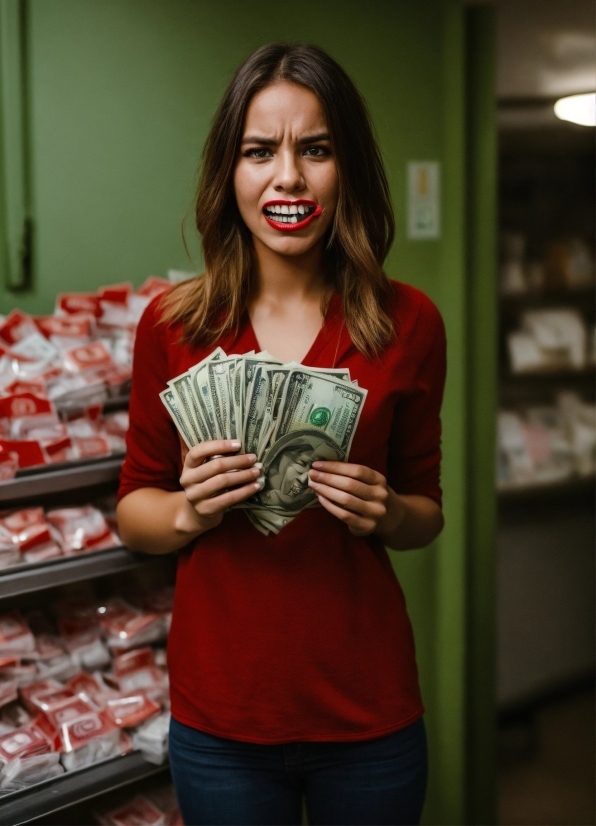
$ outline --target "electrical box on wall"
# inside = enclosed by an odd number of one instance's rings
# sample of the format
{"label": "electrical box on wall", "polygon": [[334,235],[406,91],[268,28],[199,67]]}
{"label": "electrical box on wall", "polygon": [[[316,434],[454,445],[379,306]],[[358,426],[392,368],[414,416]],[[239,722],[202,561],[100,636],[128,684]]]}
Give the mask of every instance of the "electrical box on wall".
{"label": "electrical box on wall", "polygon": [[407,210],[408,220],[407,236],[411,239],[440,239],[440,164],[435,161],[416,162],[412,161],[407,164],[408,198]]}

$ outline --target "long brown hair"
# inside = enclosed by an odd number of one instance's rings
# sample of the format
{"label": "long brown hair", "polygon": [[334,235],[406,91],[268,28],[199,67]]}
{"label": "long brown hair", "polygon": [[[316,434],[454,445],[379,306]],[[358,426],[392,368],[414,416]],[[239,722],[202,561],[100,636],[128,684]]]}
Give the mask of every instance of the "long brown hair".
{"label": "long brown hair", "polygon": [[387,310],[394,291],[381,267],[394,238],[394,221],[387,179],[364,100],[344,70],[324,51],[312,45],[275,43],[259,48],[236,72],[215,115],[202,157],[201,172],[195,207],[196,226],[202,237],[205,266],[205,275],[179,285],[164,296],[164,322],[183,322],[183,340],[196,344],[212,343],[224,334],[237,329],[252,293],[254,274],[252,238],[238,211],[233,188],[233,175],[248,105],[255,94],[271,84],[284,81],[310,89],[319,99],[326,119],[338,172],[339,196],[333,223],[326,241],[325,266],[334,288],[341,294],[346,325],[356,347],[368,357],[378,355],[393,336],[393,326]]}

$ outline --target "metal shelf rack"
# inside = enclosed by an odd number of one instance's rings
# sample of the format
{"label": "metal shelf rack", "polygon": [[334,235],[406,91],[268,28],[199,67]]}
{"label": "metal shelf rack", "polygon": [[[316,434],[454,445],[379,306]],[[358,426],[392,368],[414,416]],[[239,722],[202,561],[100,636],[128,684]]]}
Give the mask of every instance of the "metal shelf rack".
{"label": "metal shelf rack", "polygon": [[72,771],[19,791],[0,797],[0,823],[12,826],[16,826],[34,821],[66,808],[112,791],[138,781],[166,771],[168,767],[167,763],[158,766],[147,762],[138,751],[128,755],[100,762],[83,769]]}
{"label": "metal shelf rack", "polygon": [[0,600],[57,586],[81,581],[129,570],[145,564],[150,558],[145,554],[134,554],[123,546],[113,548],[83,553],[67,557],[60,557],[35,564],[26,564],[11,566],[0,570]]}
{"label": "metal shelf rack", "polygon": [[118,480],[123,461],[123,454],[91,459],[84,462],[68,462],[18,471],[14,479],[0,483],[0,506],[4,507],[38,497],[110,483]]}

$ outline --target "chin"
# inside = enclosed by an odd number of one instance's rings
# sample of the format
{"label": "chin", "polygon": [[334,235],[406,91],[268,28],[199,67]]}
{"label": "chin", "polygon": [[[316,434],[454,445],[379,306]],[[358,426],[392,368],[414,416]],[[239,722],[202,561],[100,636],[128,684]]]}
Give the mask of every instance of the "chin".
{"label": "chin", "polygon": [[259,238],[262,244],[272,251],[278,254],[288,256],[299,256],[307,253],[313,249],[318,243],[320,239],[286,237],[284,238]]}

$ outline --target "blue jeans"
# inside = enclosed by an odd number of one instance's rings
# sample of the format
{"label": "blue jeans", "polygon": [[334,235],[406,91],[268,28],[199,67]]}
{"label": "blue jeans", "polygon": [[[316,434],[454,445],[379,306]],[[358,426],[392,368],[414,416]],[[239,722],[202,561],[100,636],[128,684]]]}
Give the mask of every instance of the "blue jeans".
{"label": "blue jeans", "polygon": [[204,824],[301,824],[303,795],[305,800],[309,824],[363,824],[418,824],[424,802],[427,774],[427,750],[424,723],[420,720],[396,733],[372,740],[353,742],[295,742],[282,745],[265,745],[246,743],[212,736],[171,719],[169,741],[171,771],[184,823],[188,826]]}

